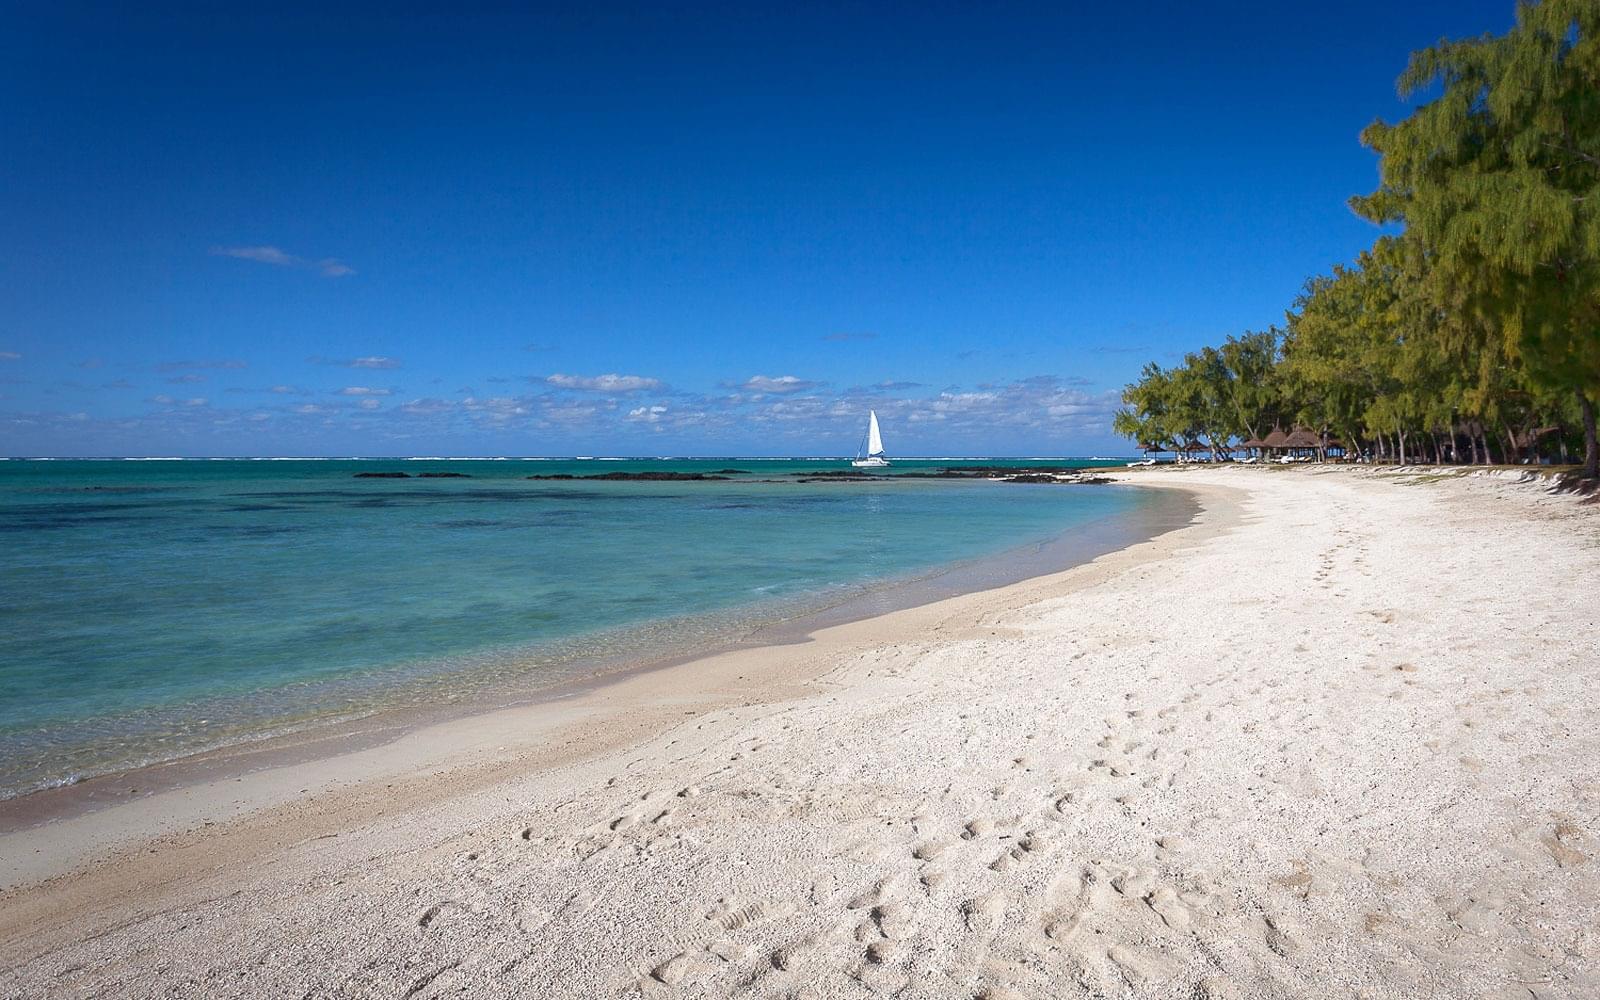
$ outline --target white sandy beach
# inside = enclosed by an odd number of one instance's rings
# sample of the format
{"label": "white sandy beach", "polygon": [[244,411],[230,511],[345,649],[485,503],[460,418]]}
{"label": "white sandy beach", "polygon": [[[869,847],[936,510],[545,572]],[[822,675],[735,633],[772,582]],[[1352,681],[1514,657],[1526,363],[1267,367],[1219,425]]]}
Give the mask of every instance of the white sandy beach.
{"label": "white sandy beach", "polygon": [[1069,572],[828,630],[807,644],[738,652],[636,676],[564,702],[431,727],[374,750],[143,798],[0,840],[0,997],[1174,997],[1600,997],[1600,507],[1504,477],[1227,468],[1129,472],[1135,482],[1196,489],[1206,506],[1198,524]]}

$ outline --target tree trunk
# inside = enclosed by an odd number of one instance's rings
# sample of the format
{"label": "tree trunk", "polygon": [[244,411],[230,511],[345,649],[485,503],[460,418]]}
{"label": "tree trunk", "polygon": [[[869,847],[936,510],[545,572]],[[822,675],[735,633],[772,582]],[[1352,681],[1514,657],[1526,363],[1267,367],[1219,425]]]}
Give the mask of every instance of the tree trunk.
{"label": "tree trunk", "polygon": [[1584,429],[1585,453],[1583,476],[1590,479],[1600,478],[1600,441],[1597,441],[1596,415],[1594,403],[1584,391],[1578,390],[1577,396]]}
{"label": "tree trunk", "polygon": [[1405,442],[1406,436],[1403,430],[1397,431],[1398,449],[1398,464],[1402,466],[1407,465],[1407,456]]}
{"label": "tree trunk", "polygon": [[1434,452],[1435,458],[1434,465],[1439,466],[1444,464],[1444,449],[1442,436],[1436,433],[1433,438]]}

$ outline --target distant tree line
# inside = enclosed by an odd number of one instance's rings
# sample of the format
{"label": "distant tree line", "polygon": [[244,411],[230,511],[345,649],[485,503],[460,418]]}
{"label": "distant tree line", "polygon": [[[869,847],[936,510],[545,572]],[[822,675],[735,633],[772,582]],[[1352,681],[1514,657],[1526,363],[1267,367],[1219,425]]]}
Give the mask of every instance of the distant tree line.
{"label": "distant tree line", "polygon": [[1600,4],[1593,0],[1547,0],[1519,4],[1516,25],[1507,34],[1441,44],[1413,55],[1398,85],[1403,96],[1437,95],[1398,124],[1374,122],[1361,137],[1380,156],[1380,186],[1349,202],[1357,214],[1376,223],[1403,223],[1401,234],[1382,236],[1352,264],[1309,280],[1280,328],[1244,333],[1187,355],[1176,368],[1149,364],[1125,391],[1113,428],[1141,443],[1175,448],[1196,440],[1211,451],[1298,425],[1349,450],[1396,462],[1516,462],[1547,458],[1564,461],[1581,446],[1585,477],[1600,475],[1595,412],[1600,403]]}

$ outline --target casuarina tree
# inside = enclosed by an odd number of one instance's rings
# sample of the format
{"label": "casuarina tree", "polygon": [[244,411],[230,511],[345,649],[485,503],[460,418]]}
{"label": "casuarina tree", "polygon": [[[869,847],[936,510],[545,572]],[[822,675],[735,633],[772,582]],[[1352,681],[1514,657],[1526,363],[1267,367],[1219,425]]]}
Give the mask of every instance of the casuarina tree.
{"label": "casuarina tree", "polygon": [[1380,186],[1373,194],[1351,200],[1356,211],[1373,221],[1400,221],[1424,249],[1440,300],[1458,304],[1502,333],[1507,351],[1537,387],[1574,396],[1585,429],[1585,476],[1600,476],[1600,449],[1596,436],[1596,409],[1600,404],[1600,4],[1592,0],[1545,0],[1519,5],[1516,24],[1506,35],[1439,44],[1415,54],[1398,84],[1403,95],[1431,97],[1399,124],[1375,123],[1363,132],[1363,141],[1381,155]]}

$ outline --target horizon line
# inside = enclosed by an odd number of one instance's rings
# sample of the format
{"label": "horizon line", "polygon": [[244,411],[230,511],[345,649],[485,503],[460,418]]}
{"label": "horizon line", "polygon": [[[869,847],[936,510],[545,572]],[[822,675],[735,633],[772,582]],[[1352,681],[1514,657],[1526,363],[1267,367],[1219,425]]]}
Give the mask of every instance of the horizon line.
{"label": "horizon line", "polygon": [[[204,455],[182,456],[116,455],[16,455],[0,456],[0,461],[701,461],[724,460],[759,461],[850,461],[851,455],[810,455],[806,456],[709,454],[705,455],[399,455]],[[899,455],[890,461],[939,461],[1017,459],[1032,461],[1091,460],[1116,460],[1139,457],[1131,454],[1122,455]]]}

